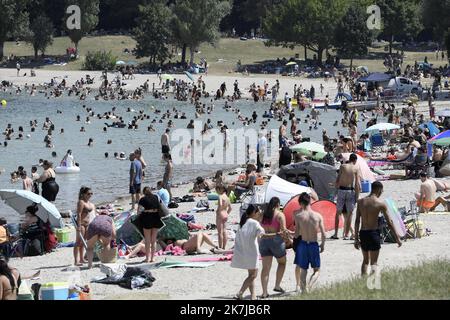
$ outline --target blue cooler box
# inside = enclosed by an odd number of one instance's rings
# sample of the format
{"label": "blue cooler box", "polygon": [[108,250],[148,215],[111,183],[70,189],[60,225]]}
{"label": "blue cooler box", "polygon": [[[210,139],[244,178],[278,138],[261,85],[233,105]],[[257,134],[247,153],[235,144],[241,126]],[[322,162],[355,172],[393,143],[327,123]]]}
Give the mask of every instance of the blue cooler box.
{"label": "blue cooler box", "polygon": [[366,180],[361,182],[361,192],[364,193],[371,193],[371,185],[370,181],[366,181]]}
{"label": "blue cooler box", "polygon": [[69,284],[65,282],[50,282],[52,283],[47,283],[42,285],[40,290],[41,300],[68,300],[69,294]]}

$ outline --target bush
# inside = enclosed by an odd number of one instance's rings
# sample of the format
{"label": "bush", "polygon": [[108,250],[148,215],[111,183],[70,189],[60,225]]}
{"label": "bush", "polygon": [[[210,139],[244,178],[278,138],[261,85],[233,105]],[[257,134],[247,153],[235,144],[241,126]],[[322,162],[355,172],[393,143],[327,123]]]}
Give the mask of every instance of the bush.
{"label": "bush", "polygon": [[116,60],[117,62],[117,57],[113,55],[111,51],[108,52],[104,51],[98,51],[94,52],[88,52],[85,59],[83,66],[84,70],[104,70],[106,69],[111,70],[115,68]]}

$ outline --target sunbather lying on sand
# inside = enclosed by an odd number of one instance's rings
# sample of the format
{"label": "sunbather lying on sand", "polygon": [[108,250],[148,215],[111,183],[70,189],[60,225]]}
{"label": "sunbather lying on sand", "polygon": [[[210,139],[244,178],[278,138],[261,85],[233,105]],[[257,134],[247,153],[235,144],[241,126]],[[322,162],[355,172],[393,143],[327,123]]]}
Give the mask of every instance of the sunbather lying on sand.
{"label": "sunbather lying on sand", "polygon": [[[184,250],[189,254],[196,253],[200,254],[215,253],[222,253],[220,249],[215,245],[209,235],[203,232],[199,232],[195,234],[192,234],[190,240],[178,240],[171,243],[167,243],[162,241],[158,241],[163,250],[170,244],[177,246]],[[136,257],[141,253],[145,254],[145,247],[144,240],[136,245],[129,248],[132,252],[122,258],[126,259],[130,259]],[[205,243],[213,248],[209,251],[202,250],[201,246]]]}

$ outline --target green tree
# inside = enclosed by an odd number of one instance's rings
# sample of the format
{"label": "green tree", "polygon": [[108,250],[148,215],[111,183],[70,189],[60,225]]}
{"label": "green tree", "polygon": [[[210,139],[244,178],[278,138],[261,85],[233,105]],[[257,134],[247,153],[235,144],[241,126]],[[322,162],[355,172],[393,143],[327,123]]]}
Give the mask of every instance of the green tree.
{"label": "green tree", "polygon": [[53,25],[50,19],[46,15],[42,15],[37,17],[31,22],[30,27],[30,34],[28,40],[28,42],[32,44],[34,51],[35,57],[37,60],[39,51],[40,51],[44,54],[47,47],[53,43]]}
{"label": "green tree", "polygon": [[433,35],[435,40],[442,44],[444,41],[445,36],[447,31],[450,27],[450,0],[426,0],[422,2],[422,16],[425,27],[429,28],[433,31]]}
{"label": "green tree", "polygon": [[269,40],[267,45],[282,45],[292,47],[296,45],[302,45],[316,53],[318,63],[322,64],[323,51],[331,48],[334,38],[336,26],[343,17],[350,2],[349,0],[288,0],[278,5],[269,12],[263,24],[263,29],[264,33]]}
{"label": "green tree", "polygon": [[368,48],[371,44],[372,40],[372,34],[366,25],[367,17],[365,11],[363,11],[361,7],[354,6],[350,6],[346,13],[346,14],[338,24],[335,30],[334,41],[334,46],[340,56],[350,58],[350,73],[352,70],[354,57],[361,56],[367,54]]}
{"label": "green tree", "polygon": [[66,14],[64,24],[66,28],[68,35],[71,40],[75,45],[76,50],[78,51],[78,45],[81,40],[88,32],[92,31],[96,27],[98,23],[99,5],[99,0],[66,0],[66,8],[72,5],[76,5],[80,8],[81,18],[80,29],[75,29],[71,30],[67,29],[66,21],[71,16],[68,14]]}
{"label": "green tree", "polygon": [[139,17],[137,20],[137,26],[133,31],[133,37],[137,43],[136,49],[138,57],[150,57],[150,63],[155,65],[157,61],[163,63],[166,58],[170,57],[168,46],[171,40],[170,23],[172,16],[171,10],[166,6],[164,2],[161,2],[150,5],[139,7]]}
{"label": "green tree", "polygon": [[4,44],[9,38],[18,37],[18,38],[26,36],[28,33],[29,28],[28,14],[25,9],[28,3],[28,0],[1,0],[0,3],[0,60],[4,57]]}
{"label": "green tree", "polygon": [[422,27],[420,16],[420,4],[418,0],[377,0],[376,3],[381,9],[382,23],[382,31],[381,36],[385,38],[389,43],[389,53],[392,54],[392,48],[394,40],[405,40],[414,38],[418,34]]}
{"label": "green tree", "polygon": [[173,18],[171,22],[173,38],[174,42],[183,48],[182,63],[186,63],[186,49],[189,48],[190,52],[190,64],[194,63],[195,50],[203,43],[215,44],[219,38],[219,26],[222,19],[229,13],[231,8],[229,0],[184,0],[171,6],[173,14]]}

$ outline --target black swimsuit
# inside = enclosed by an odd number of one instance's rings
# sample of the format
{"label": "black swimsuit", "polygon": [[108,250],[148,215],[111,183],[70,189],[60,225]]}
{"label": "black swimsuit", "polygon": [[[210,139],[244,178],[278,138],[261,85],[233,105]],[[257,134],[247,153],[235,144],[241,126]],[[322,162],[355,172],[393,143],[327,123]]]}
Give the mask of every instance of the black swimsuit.
{"label": "black swimsuit", "polygon": [[57,195],[59,191],[59,187],[57,183],[56,182],[54,177],[51,177],[42,183],[42,197],[51,202],[55,201]]}

